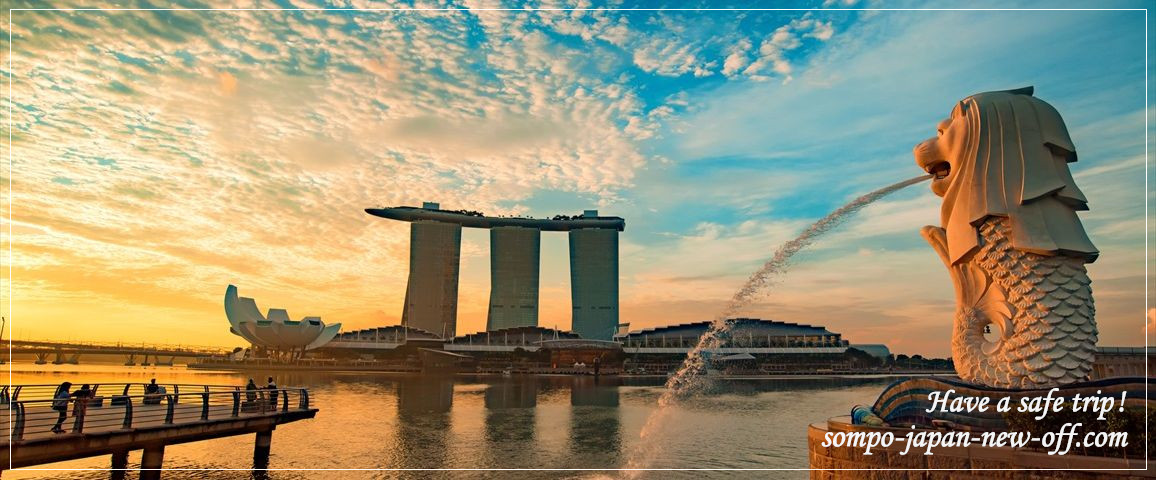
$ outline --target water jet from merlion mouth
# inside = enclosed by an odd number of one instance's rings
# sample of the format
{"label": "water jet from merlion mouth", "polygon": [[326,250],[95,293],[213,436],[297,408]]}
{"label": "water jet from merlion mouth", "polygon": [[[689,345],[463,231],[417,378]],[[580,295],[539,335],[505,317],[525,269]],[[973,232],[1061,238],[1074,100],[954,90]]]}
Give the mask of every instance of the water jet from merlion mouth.
{"label": "water jet from merlion mouth", "polygon": [[[817,221],[795,238],[782,244],[775,253],[760,269],[753,273],[731,299],[725,309],[713,319],[709,329],[689,353],[679,370],[668,379],[663,392],[658,401],[658,408],[649,416],[640,433],[640,440],[625,468],[630,469],[646,468],[653,458],[657,443],[648,438],[663,425],[672,405],[677,399],[686,397],[702,390],[707,383],[702,373],[707,367],[703,352],[720,348],[732,325],[726,321],[751,303],[757,294],[788,269],[795,254],[812,243],[815,239],[841,224],[847,218],[868,205],[902,188],[930,179],[933,175],[921,175],[871,192],[855,199]],[[628,477],[633,478],[640,471],[632,469]]]}

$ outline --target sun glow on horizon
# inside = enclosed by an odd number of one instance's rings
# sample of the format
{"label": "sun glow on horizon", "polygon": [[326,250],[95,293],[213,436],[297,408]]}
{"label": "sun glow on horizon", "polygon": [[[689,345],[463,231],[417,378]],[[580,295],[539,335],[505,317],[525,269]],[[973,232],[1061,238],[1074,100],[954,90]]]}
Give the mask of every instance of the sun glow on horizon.
{"label": "sun glow on horizon", "polygon": [[[1,281],[8,338],[239,346],[222,311],[225,285],[234,284],[262,308],[287,308],[292,319],[317,315],[348,330],[400,324],[408,272],[410,225],[366,215],[364,208],[437,202],[448,208],[542,217],[594,209],[627,220],[620,238],[620,320],[635,329],[710,319],[776,247],[851,198],[919,173],[909,152],[961,98],[976,92],[1032,84],[1066,119],[1081,159],[1071,167],[1092,208],[1080,216],[1103,257],[1090,267],[1103,345],[1138,345],[1144,312],[1144,87],[1144,12],[759,11],[741,12],[468,10],[436,12],[344,11],[15,11],[10,56],[1,68],[12,81],[0,107],[13,113],[2,141],[13,162],[2,174],[5,265]],[[825,326],[855,343],[885,343],[896,353],[946,356],[954,301],[947,274],[918,234],[921,225],[939,223],[938,199],[919,185],[871,206],[800,256],[789,277],[743,312],[745,316]],[[490,283],[488,231],[465,228],[462,237],[457,334],[485,330]],[[569,329],[571,312],[567,236],[542,233],[539,326]],[[928,48],[926,38],[971,38]]]}

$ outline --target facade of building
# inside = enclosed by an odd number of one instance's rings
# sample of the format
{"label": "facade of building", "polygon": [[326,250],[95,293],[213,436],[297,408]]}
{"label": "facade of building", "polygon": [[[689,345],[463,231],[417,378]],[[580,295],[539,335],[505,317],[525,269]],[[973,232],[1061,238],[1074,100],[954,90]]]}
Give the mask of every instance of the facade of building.
{"label": "facade of building", "polygon": [[[617,336],[612,340],[588,339],[573,331],[564,331],[538,326],[523,326],[466,334],[446,339],[434,333],[414,328],[398,326],[381,327],[340,333],[329,346],[345,348],[372,348],[374,344],[387,351],[409,341],[438,341],[444,344],[443,349],[460,352],[512,352],[516,350],[535,351],[543,348],[574,347],[579,346],[604,348],[611,346],[634,355],[671,355],[682,359],[697,345],[701,337],[710,330],[711,322],[704,321],[645,329]],[[761,319],[738,318],[729,320],[730,326],[720,347],[712,350],[712,354],[723,355],[749,353],[758,355],[773,354],[841,354],[847,351],[849,344],[840,334],[831,332],[824,327]],[[862,346],[868,353],[886,355],[887,347],[883,345]]]}
{"label": "facade of building", "polygon": [[581,368],[595,368],[595,366],[614,369],[620,369],[625,358],[622,347],[618,342],[603,340],[573,339],[559,339],[540,342],[541,349],[550,351],[550,367],[554,368],[581,365]]}
{"label": "facade of building", "polygon": [[[727,319],[730,327],[725,335],[719,353],[799,353],[808,352],[841,353],[847,349],[849,343],[842,339],[840,334],[830,332],[825,327],[769,320],[746,318]],[[711,321],[703,321],[646,329],[628,333],[617,338],[627,352],[650,353],[670,353],[685,354],[697,345],[701,336],[710,331]]]}
{"label": "facade of building", "polygon": [[453,223],[420,220],[411,223],[410,261],[408,282],[402,320],[403,325],[435,333],[445,338],[452,338],[456,333],[457,298],[458,290],[461,236],[461,226]]}
{"label": "facade of building", "polygon": [[[319,351],[318,355],[334,358],[356,358],[388,363],[398,370],[417,371],[422,358],[421,349],[438,350],[469,356],[472,361],[456,364],[467,371],[486,372],[560,373],[645,374],[666,374],[677,370],[711,327],[711,322],[705,321],[645,329],[617,336],[612,340],[587,339],[574,332],[535,326],[522,326],[462,335],[447,339],[431,332],[399,326],[384,327],[343,333]],[[762,319],[739,318],[728,320],[729,328],[722,334],[720,346],[701,352],[707,363],[707,374],[740,375],[766,375],[883,372],[886,367],[884,359],[889,353],[885,345],[861,345],[859,349],[879,360],[865,361],[862,353],[849,351],[850,345],[842,336],[823,327]]]}
{"label": "facade of building", "polygon": [[427,202],[421,207],[366,208],[368,214],[388,219],[411,222],[411,243],[410,266],[405,305],[402,316],[404,325],[436,333],[448,340],[456,335],[457,295],[462,227],[491,229],[491,292],[487,331],[538,325],[539,302],[540,231],[569,231],[573,305],[572,330],[590,339],[611,340],[618,329],[618,234],[626,228],[623,218],[600,216],[597,210],[587,210],[576,216],[559,215],[549,219],[514,217],[487,217],[478,212],[459,210],[442,210],[437,203]]}
{"label": "facade of building", "polygon": [[237,287],[228,284],[224,299],[224,309],[230,325],[230,332],[246,340],[256,347],[288,353],[297,353],[314,349],[326,344],[338,334],[341,324],[325,325],[319,317],[306,317],[299,321],[291,320],[285,309],[269,309],[267,315],[262,315],[253,298],[239,297]]}
{"label": "facade of building", "polygon": [[[730,327],[720,335],[721,345],[702,353],[708,361],[708,369],[727,374],[752,375],[769,375],[804,372],[816,373],[854,371],[853,360],[846,355],[849,343],[837,333],[830,332],[824,327],[760,319],[738,318],[726,320]],[[641,330],[617,337],[627,358],[626,371],[653,373],[674,371],[681,365],[689,353],[710,330],[712,322],[704,321]]]}
{"label": "facade of building", "polygon": [[487,331],[491,331],[524,326],[538,326],[540,251],[540,229],[511,226],[495,227],[490,230],[491,262],[491,291],[487,322]]}
{"label": "facade of building", "polygon": [[1097,348],[1091,379],[1100,379],[1118,377],[1145,377],[1151,372],[1156,372],[1156,356],[1149,355],[1148,347],[1101,347]]}
{"label": "facade of building", "polygon": [[404,366],[407,360],[416,360],[420,355],[420,349],[440,349],[445,340],[438,334],[419,329],[396,325],[390,326],[342,332],[321,348],[316,351],[317,356],[337,360],[348,361],[352,359],[368,361],[387,361],[394,362],[394,368]]}
{"label": "facade of building", "polygon": [[531,350],[537,350],[544,341],[563,339],[580,339],[576,333],[537,326],[521,326],[497,330],[478,332],[459,336],[449,340],[445,345],[446,350],[461,351],[512,351],[516,349]]}
{"label": "facade of building", "polygon": [[619,314],[619,284],[618,232],[610,229],[584,228],[569,231],[572,302],[572,331],[587,339],[612,340],[618,328]]}
{"label": "facade of building", "polygon": [[420,329],[397,325],[341,332],[333,338],[331,344],[341,343],[346,348],[364,348],[371,349],[383,345],[388,345],[384,348],[392,348],[413,340],[441,340],[440,335]]}

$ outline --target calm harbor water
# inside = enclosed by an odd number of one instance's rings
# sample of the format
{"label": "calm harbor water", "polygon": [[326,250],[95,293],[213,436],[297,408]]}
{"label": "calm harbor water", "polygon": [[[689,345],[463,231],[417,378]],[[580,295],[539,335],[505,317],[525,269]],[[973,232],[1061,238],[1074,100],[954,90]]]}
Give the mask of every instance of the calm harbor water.
{"label": "calm harbor water", "polygon": [[[426,378],[366,373],[272,374],[279,385],[309,387],[312,401],[321,410],[315,419],[279,426],[273,436],[270,468],[617,468],[623,466],[638,442],[639,432],[662,392],[662,379],[543,376]],[[891,378],[794,378],[782,380],[720,381],[710,393],[678,405],[670,423],[652,440],[661,444],[650,468],[807,468],[806,425],[847,413],[854,404],[872,402]],[[10,381],[15,384],[145,382],[154,377],[161,383],[243,385],[251,376],[263,385],[265,374],[189,370],[184,367],[129,367],[106,365],[37,365],[13,363]],[[253,435],[247,435],[166,447],[165,468],[221,468],[244,469],[252,466]],[[425,478],[439,472],[269,471],[267,479],[338,478]],[[105,471],[19,471],[4,472],[4,479],[45,478],[108,478]],[[166,479],[246,478],[249,471],[165,471]],[[620,477],[619,472],[519,472],[519,477],[564,478]],[[44,465],[34,468],[109,468],[108,456]],[[710,477],[710,472],[647,472],[641,478]],[[456,476],[499,479],[511,472],[457,472]],[[775,478],[807,478],[806,471],[776,472]],[[140,451],[129,454],[130,467],[139,466]]]}

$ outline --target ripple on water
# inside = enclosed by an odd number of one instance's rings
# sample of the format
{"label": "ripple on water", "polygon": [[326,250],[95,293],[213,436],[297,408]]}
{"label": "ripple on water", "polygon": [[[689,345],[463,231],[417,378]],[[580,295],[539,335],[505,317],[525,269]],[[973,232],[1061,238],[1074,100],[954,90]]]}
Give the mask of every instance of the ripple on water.
{"label": "ripple on water", "polygon": [[[618,378],[548,377],[421,379],[382,374],[274,374],[277,384],[310,387],[312,400],[322,409],[316,419],[279,426],[273,436],[271,466],[279,468],[617,468],[626,463],[626,454],[636,447],[642,425],[653,410],[663,387],[632,378],[627,386]],[[851,405],[871,402],[891,379],[871,379],[809,379],[720,382],[712,392],[675,406],[669,427],[656,439],[663,447],[650,466],[657,468],[807,468],[806,425],[848,412]],[[57,383],[61,381],[142,381],[155,376],[160,383],[242,384],[250,377],[237,373],[193,371],[178,367],[148,368],[84,366],[82,370],[55,371],[50,367],[16,365],[13,383]],[[196,468],[245,468],[252,464],[252,435],[170,446],[165,453],[165,467]],[[438,478],[437,472],[271,471],[267,478],[274,480],[330,478]],[[4,479],[106,479],[106,471],[22,471],[4,472]],[[231,479],[248,477],[247,471],[168,471],[164,479]],[[620,478],[618,472],[519,472],[518,478]],[[108,468],[109,457],[97,457],[43,466],[61,468]],[[723,472],[649,472],[640,478],[696,478],[722,476]],[[455,478],[508,478],[509,472],[456,472]],[[807,472],[777,472],[774,477],[804,478]],[[139,466],[140,451],[130,454],[130,466]]]}

